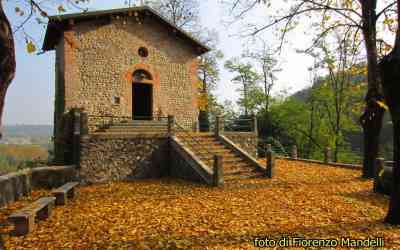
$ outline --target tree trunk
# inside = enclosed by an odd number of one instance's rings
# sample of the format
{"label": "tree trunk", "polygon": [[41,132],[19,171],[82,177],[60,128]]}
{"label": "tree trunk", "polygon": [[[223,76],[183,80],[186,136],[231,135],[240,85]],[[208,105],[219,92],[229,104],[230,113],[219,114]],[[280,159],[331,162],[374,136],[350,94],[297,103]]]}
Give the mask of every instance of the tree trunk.
{"label": "tree trunk", "polygon": [[[205,108],[205,110],[200,110],[199,113],[199,128],[200,132],[209,132],[210,130],[209,111],[208,103]],[[203,72],[203,88],[202,90],[203,94],[207,94],[207,99],[208,97],[208,87],[206,78],[206,76],[207,78],[205,69]]]}
{"label": "tree trunk", "polygon": [[[16,66],[15,57],[15,53],[14,40],[12,30],[9,22],[4,12],[3,7],[2,0],[0,0],[0,128],[2,123],[1,124],[4,109],[4,105],[6,94],[8,87],[11,83],[15,75]],[[3,136],[0,130],[0,138]]]}
{"label": "tree trunk", "polygon": [[400,92],[400,48],[396,54],[396,50],[394,50],[388,55],[383,58],[380,64],[380,68],[382,77],[382,84],[386,102],[390,110],[393,125],[394,139],[393,137],[394,145],[394,160],[393,179],[391,196],[388,213],[385,219],[385,222],[396,225],[400,225],[400,150],[400,99],[397,97]]}
{"label": "tree trunk", "polygon": [[362,11],[363,25],[362,29],[366,48],[367,56],[368,78],[368,91],[365,99],[366,103],[366,107],[364,113],[360,118],[360,122],[363,128],[364,136],[364,146],[363,169],[362,176],[365,178],[372,178],[374,175],[374,164],[379,152],[379,139],[382,123],[384,113],[384,109],[377,104],[377,101],[383,101],[383,96],[381,88],[378,69],[376,41],[376,22],[377,18],[376,13],[376,6],[377,0],[367,0],[362,2]]}
{"label": "tree trunk", "polygon": [[391,195],[388,213],[385,219],[385,222],[395,225],[400,225],[400,99],[397,97],[400,92],[400,13],[399,15],[400,8],[400,1],[398,0],[397,3],[397,21],[398,25],[395,40],[394,47],[390,54],[386,55],[382,60],[380,64],[380,69],[382,80],[382,85],[385,99],[390,111],[393,124],[393,137],[394,158],[393,173]]}
{"label": "tree trunk", "polygon": [[382,126],[382,122],[384,113],[383,109],[376,104],[374,99],[378,100],[382,100],[382,98],[376,99],[378,98],[367,98],[367,106],[364,113],[360,118],[361,124],[363,128],[364,146],[362,177],[367,178],[373,178],[374,174],[374,168],[375,160],[378,156],[379,153],[380,133]]}

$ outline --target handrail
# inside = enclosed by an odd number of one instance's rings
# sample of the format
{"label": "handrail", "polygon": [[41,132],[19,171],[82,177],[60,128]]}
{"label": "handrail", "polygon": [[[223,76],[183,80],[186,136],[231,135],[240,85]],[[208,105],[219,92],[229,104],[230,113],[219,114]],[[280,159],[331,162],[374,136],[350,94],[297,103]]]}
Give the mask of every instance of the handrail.
{"label": "handrail", "polygon": [[206,153],[212,156],[215,155],[211,152],[193,136],[191,135],[189,131],[188,131],[180,125],[175,121],[174,123],[177,127],[179,129],[191,138],[191,140],[196,142],[199,146],[200,144],[201,149],[204,149]]}
{"label": "handrail", "polygon": [[[249,131],[241,131],[244,132],[252,132],[252,126],[251,124],[247,125],[238,125],[232,126],[232,124],[230,124],[225,121],[224,122],[223,126],[225,131],[226,130],[228,129],[230,131],[238,131],[234,129],[238,129],[245,128]],[[248,121],[252,121],[250,120],[245,120]],[[238,132],[240,132],[239,130]]]}

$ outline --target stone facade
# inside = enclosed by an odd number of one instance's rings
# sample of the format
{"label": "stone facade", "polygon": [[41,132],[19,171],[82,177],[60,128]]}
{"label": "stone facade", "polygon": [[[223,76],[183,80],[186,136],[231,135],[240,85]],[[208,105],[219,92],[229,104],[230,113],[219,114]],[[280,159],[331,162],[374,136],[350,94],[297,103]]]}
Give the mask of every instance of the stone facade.
{"label": "stone facade", "polygon": [[[87,118],[88,133],[92,133],[101,125],[108,123],[110,118],[106,116],[121,117],[120,120],[132,119],[134,98],[133,94],[133,86],[138,82],[132,78],[136,71],[143,71],[150,75],[150,79],[143,83],[151,85],[151,112],[154,117],[161,116],[174,115],[177,122],[186,129],[192,129],[196,126],[198,119],[198,79],[197,72],[199,61],[198,56],[208,51],[206,47],[161,17],[154,10],[144,7],[97,12],[87,13],[76,15],[67,15],[51,18],[47,30],[43,50],[56,50],[56,69],[54,131],[56,151],[62,147],[62,137],[64,133],[63,117],[71,108],[82,108]],[[147,55],[140,55],[139,49],[145,48]]]}
{"label": "stone facade", "polygon": [[81,181],[88,184],[102,182],[122,180],[129,180],[145,178],[156,178],[167,174],[169,166],[168,161],[168,139],[164,136],[155,135],[130,136],[88,136],[81,141],[80,174]]}
{"label": "stone facade", "polygon": [[[75,107],[83,108],[88,115],[95,115],[132,116],[132,75],[137,70],[144,70],[150,74],[152,78],[149,84],[153,84],[153,115],[163,114],[165,116],[169,114],[174,115],[177,121],[185,127],[191,129],[198,118],[197,97],[197,73],[198,59],[194,49],[182,39],[167,31],[165,26],[150,18],[144,19],[142,23],[138,23],[134,17],[114,18],[110,17],[108,23],[101,19],[93,21],[78,23],[72,26],[71,30],[65,31],[56,48],[56,67],[57,75],[56,98],[63,104],[56,109],[56,117],[60,116],[57,112],[63,112]],[[138,51],[141,46],[147,48],[149,53],[147,58],[139,56]],[[120,97],[120,104],[112,103],[115,97]]]}

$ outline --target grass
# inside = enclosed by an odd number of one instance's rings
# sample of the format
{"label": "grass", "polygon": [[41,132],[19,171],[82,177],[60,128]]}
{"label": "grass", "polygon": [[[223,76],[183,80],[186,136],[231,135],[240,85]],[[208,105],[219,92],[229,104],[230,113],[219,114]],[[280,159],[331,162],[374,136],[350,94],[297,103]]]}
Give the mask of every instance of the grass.
{"label": "grass", "polygon": [[39,145],[20,145],[4,144],[0,144],[0,155],[9,156],[13,157],[17,160],[24,160],[43,159],[41,160],[47,159],[48,155],[48,153],[47,149]]}
{"label": "grass", "polygon": [[[172,179],[149,180],[130,182],[118,182],[81,187],[78,189],[79,197],[66,206],[56,207],[50,219],[41,222],[32,234],[22,237],[5,236],[6,249],[256,249],[253,244],[253,239],[269,237],[277,240],[284,236],[327,239],[332,238],[350,237],[356,239],[364,239],[370,237],[384,237],[385,249],[400,249],[400,227],[385,225],[382,221],[388,206],[388,199],[372,192],[372,182],[361,179],[359,171],[291,161],[277,160],[276,178],[270,179],[254,179],[225,184],[224,188],[211,188],[203,185]],[[47,191],[38,191],[31,196],[8,207],[0,210],[0,221],[5,219],[12,212],[40,196],[45,195]],[[4,233],[9,232],[10,227],[2,229]],[[352,249],[340,247],[336,249]]]}
{"label": "grass", "polygon": [[34,166],[33,162],[39,160],[43,161],[48,159],[48,153],[47,149],[42,146],[38,145],[20,145],[4,144],[0,144],[0,175],[3,174],[16,171],[19,169]]}

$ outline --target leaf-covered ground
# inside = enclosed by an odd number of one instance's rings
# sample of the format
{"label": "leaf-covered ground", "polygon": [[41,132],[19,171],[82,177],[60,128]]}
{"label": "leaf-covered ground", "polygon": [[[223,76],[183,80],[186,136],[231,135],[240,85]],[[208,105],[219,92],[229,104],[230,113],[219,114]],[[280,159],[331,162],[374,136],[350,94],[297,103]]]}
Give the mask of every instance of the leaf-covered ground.
{"label": "leaf-covered ground", "polygon": [[[34,232],[24,237],[5,237],[6,249],[256,249],[253,245],[253,239],[268,237],[278,239],[284,235],[297,236],[308,238],[329,238],[350,237],[355,238],[384,237],[386,249],[400,249],[400,227],[392,227],[382,223],[388,204],[387,198],[371,193],[372,182],[361,179],[358,171],[304,163],[278,160],[275,179],[263,179],[243,180],[238,183],[226,184],[224,188],[211,188],[203,185],[170,179],[141,181],[126,183],[122,182],[83,187],[78,188],[79,195],[76,200],[63,207],[56,207],[50,219],[40,222]],[[16,209],[47,192],[37,190],[32,196],[0,210],[0,222]],[[10,229],[3,227],[3,232]]]}

